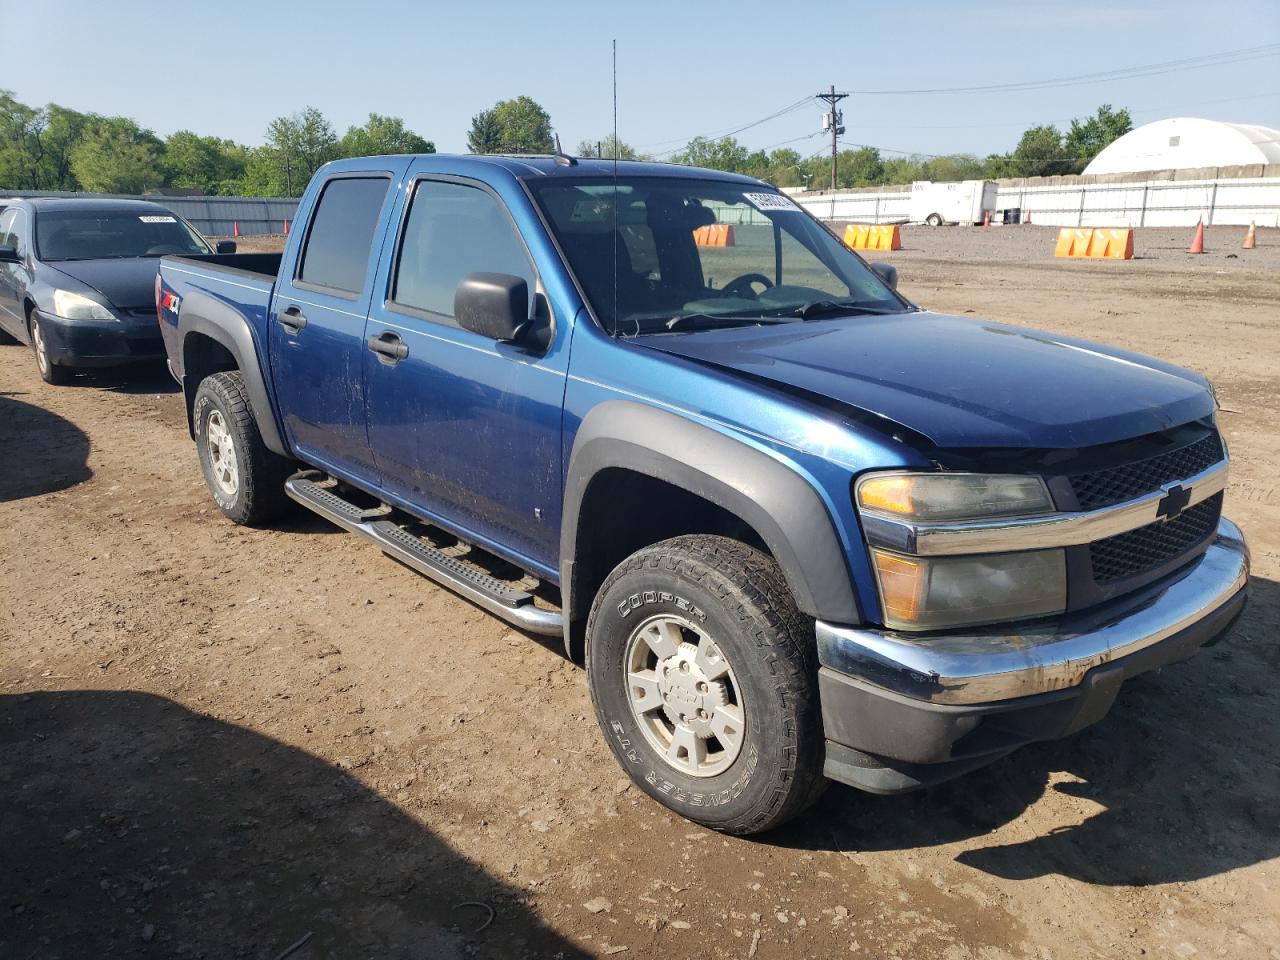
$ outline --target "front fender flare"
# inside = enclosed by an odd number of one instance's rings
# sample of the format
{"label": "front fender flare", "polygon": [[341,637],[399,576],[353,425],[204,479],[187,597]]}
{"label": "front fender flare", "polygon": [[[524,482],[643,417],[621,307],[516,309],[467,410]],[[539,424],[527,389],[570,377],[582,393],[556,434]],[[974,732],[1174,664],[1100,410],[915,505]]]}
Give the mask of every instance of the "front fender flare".
{"label": "front fender flare", "polygon": [[634,401],[610,400],[591,408],[576,433],[567,473],[561,539],[561,581],[567,625],[584,617],[593,599],[576,588],[574,572],[579,535],[578,519],[589,484],[602,469],[625,468],[674,485],[732,512],[758,532],[780,566],[799,608],[808,615],[838,623],[861,623],[848,564],[829,511],[810,482],[794,469],[741,441],[673,413]]}
{"label": "front fender flare", "polygon": [[[226,348],[234,359],[243,379],[263,443],[273,452],[286,457],[291,456],[282,438],[250,328],[244,316],[234,308],[204,293],[192,292],[184,296],[178,323],[178,338],[183,366],[181,372],[185,391],[192,395],[198,384],[186,384],[185,354],[188,337],[194,334],[208,337]],[[188,415],[190,428],[190,403],[188,403]]]}

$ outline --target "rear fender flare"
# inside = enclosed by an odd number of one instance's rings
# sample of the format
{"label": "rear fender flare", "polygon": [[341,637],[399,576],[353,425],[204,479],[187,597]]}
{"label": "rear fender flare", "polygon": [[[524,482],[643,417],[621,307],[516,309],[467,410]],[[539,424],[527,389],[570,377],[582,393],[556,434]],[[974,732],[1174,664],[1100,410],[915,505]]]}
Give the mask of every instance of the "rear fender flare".
{"label": "rear fender flare", "polygon": [[730,511],[758,532],[780,566],[799,609],[811,616],[839,623],[861,623],[848,563],[830,513],[813,485],[797,471],[752,446],[686,418],[642,403],[619,400],[600,403],[586,415],[576,434],[567,472],[561,539],[561,577],[568,644],[570,624],[584,617],[593,599],[575,584],[575,562],[579,538],[578,519],[591,480],[602,470],[622,467],[672,484]]}
{"label": "rear fender flare", "polygon": [[[281,434],[249,324],[241,313],[228,305],[204,293],[190,292],[183,298],[178,325],[179,342],[182,346],[182,375],[184,387],[190,397],[199,384],[187,384],[185,365],[185,353],[188,338],[193,335],[205,336],[225,347],[234,359],[243,379],[263,442],[271,451],[285,457],[291,456]],[[188,401],[188,419],[190,428],[191,405]]]}

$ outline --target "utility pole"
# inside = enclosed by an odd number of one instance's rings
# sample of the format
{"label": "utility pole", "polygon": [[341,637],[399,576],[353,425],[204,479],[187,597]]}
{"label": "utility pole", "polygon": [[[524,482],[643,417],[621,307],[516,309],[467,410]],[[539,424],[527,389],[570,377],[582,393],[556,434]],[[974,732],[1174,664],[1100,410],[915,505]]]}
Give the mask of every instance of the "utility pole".
{"label": "utility pole", "polygon": [[831,159],[831,190],[836,189],[838,142],[838,136],[844,134],[845,130],[842,124],[843,119],[842,112],[837,108],[837,104],[848,96],[848,92],[837,92],[833,84],[827,92],[816,94],[816,98],[827,103],[829,107],[828,112],[823,115],[823,129],[829,129],[831,133],[832,154]]}

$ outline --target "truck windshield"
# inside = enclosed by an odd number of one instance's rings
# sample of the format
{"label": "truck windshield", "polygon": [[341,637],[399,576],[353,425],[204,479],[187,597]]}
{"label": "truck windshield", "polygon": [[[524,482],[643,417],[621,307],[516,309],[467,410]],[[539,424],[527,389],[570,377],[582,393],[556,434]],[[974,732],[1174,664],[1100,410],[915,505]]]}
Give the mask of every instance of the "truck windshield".
{"label": "truck windshield", "polygon": [[910,308],[875,273],[789,198],[765,186],[683,178],[622,177],[617,178],[549,178],[528,183],[594,312],[608,330],[623,335],[684,331],[712,327],[903,311]]}
{"label": "truck windshield", "polygon": [[36,219],[36,246],[41,261],[57,261],[114,258],[156,257],[169,254],[207,254],[211,249],[190,226],[173,214],[145,208],[139,211],[41,210]]}

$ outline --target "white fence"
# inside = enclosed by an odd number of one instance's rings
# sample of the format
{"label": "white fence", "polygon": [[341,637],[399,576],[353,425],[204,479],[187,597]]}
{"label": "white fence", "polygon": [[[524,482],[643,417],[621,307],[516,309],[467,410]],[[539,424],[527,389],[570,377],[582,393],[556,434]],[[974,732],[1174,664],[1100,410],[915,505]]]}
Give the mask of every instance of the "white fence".
{"label": "white fence", "polygon": [[[1191,226],[1203,219],[1206,224],[1280,226],[1280,177],[1270,177],[1191,180],[1150,179],[1122,182],[1026,184],[998,184],[997,210],[1019,208],[1025,216],[1029,210],[1033,224],[1092,227]],[[792,197],[820,219],[876,223],[907,222],[910,190],[891,186],[881,191],[861,191]]]}

